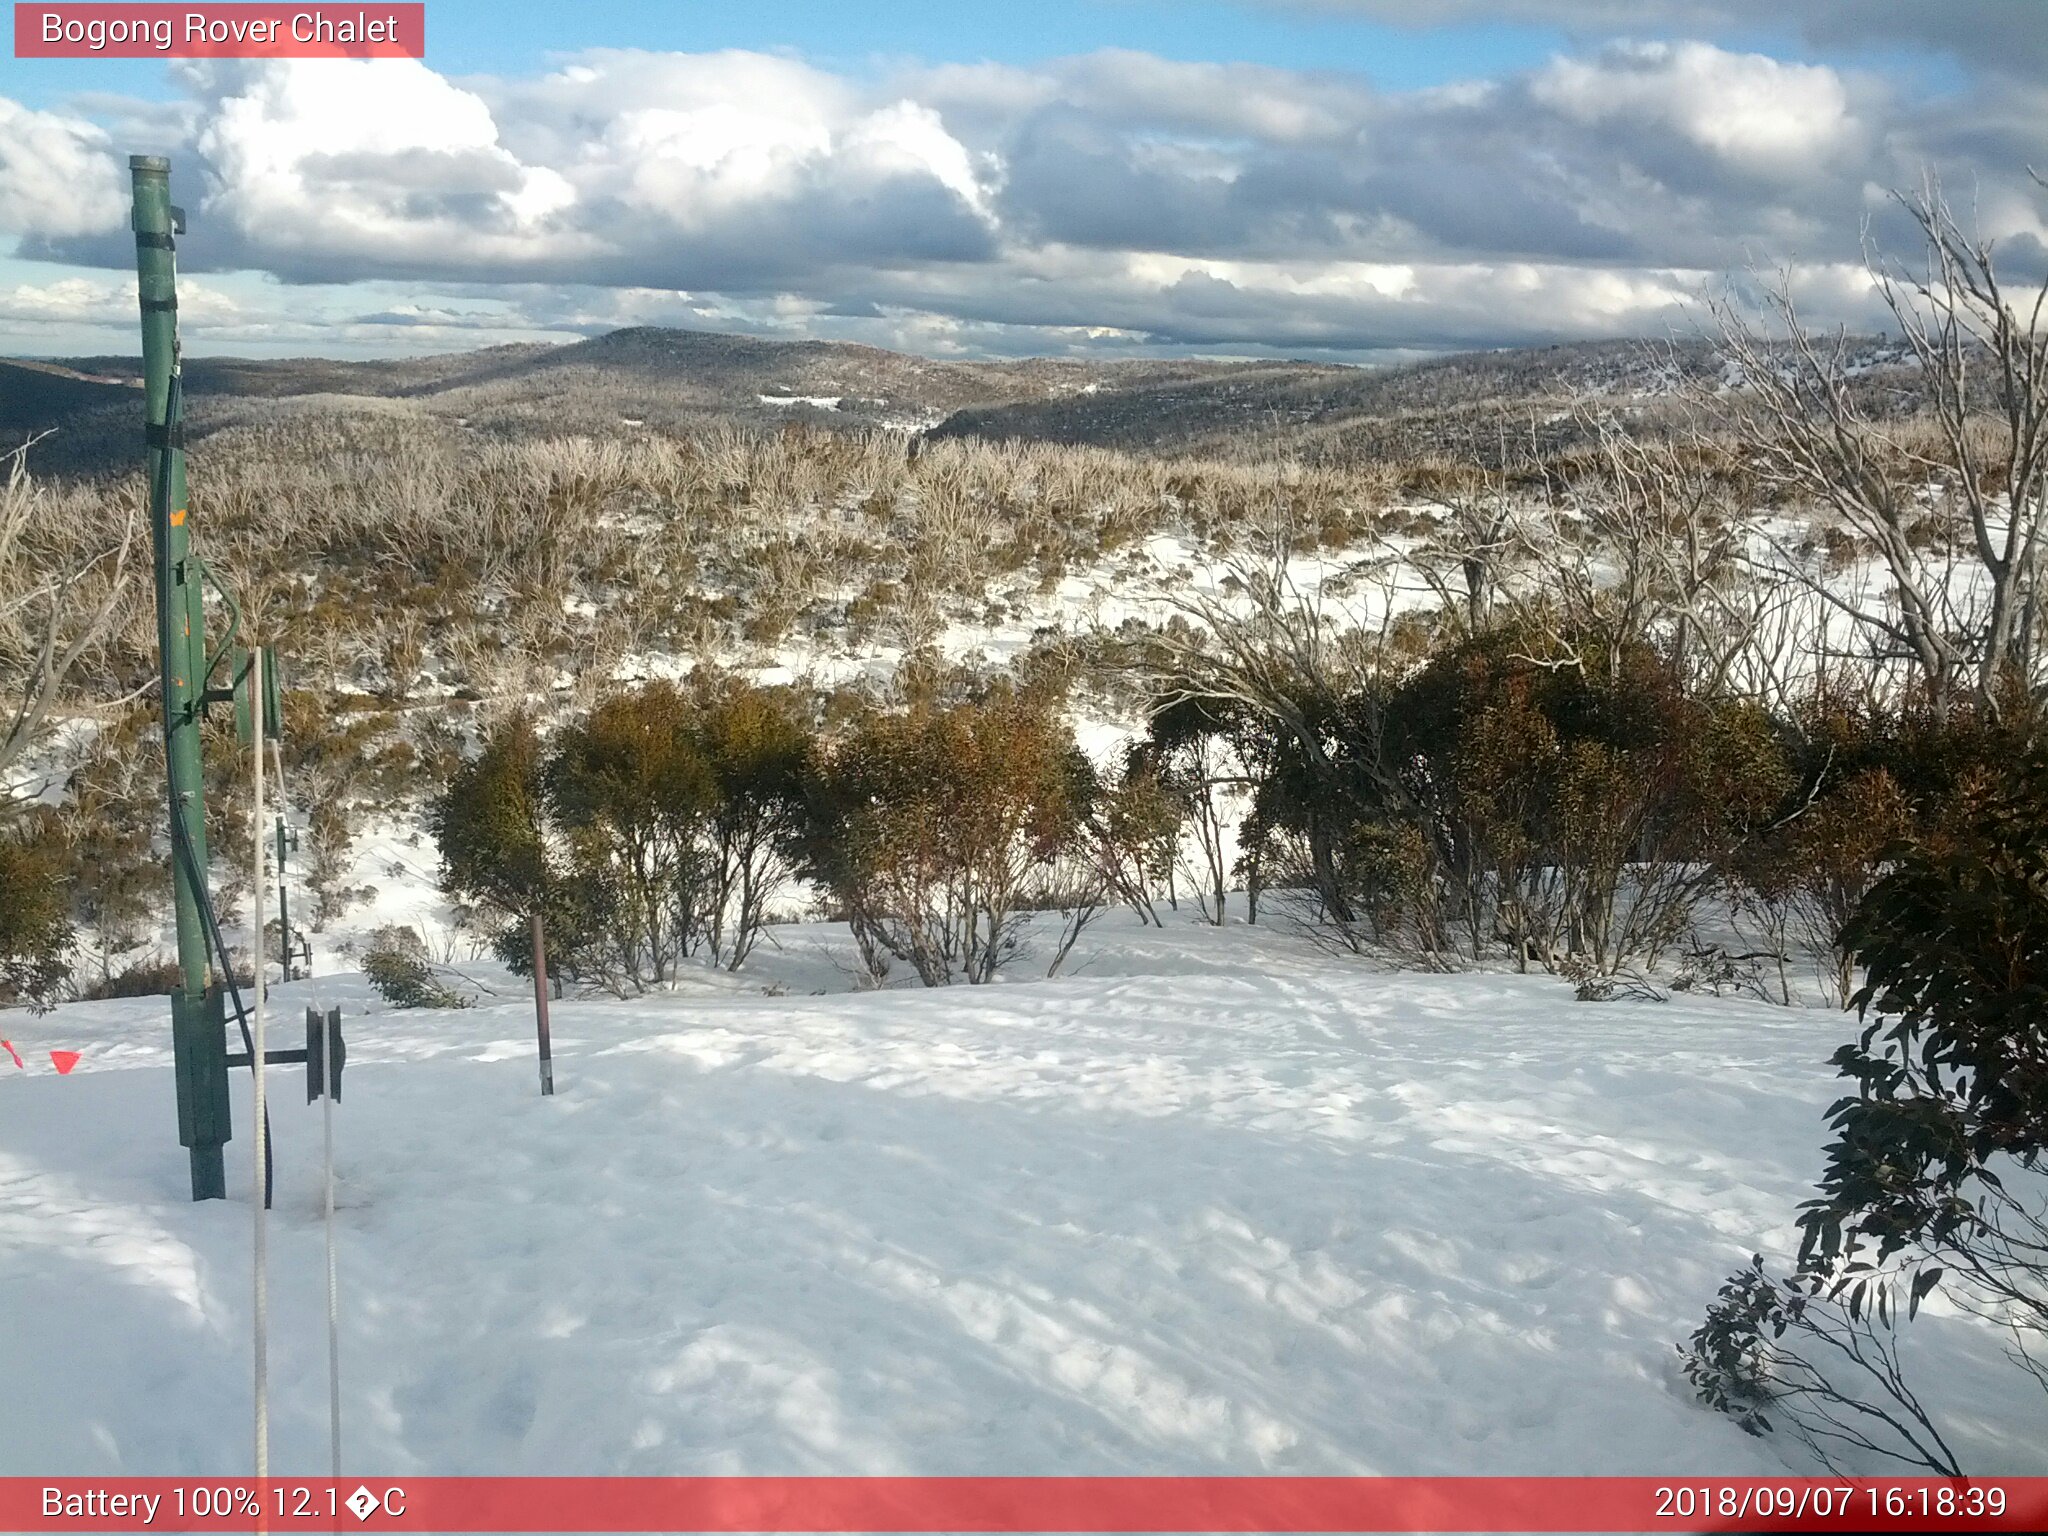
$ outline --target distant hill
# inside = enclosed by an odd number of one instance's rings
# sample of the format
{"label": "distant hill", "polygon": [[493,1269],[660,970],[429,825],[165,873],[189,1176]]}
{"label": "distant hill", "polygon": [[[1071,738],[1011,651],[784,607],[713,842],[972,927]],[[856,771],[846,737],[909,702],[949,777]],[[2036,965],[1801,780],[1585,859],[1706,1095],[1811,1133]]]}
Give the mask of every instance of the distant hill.
{"label": "distant hill", "polygon": [[852,343],[766,340],[754,337],[640,326],[554,349],[512,366],[437,388],[437,409],[462,409],[477,426],[517,420],[540,408],[552,414],[566,409],[591,427],[610,427],[625,419],[663,427],[709,416],[761,422],[802,419],[824,426],[922,431],[965,409],[1056,400],[1091,387],[1117,389],[1227,375],[1247,365],[1197,362],[1091,362],[1061,359],[994,361],[936,360]]}
{"label": "distant hill", "polygon": [[961,410],[935,429],[933,436],[971,436],[1098,444],[1132,450],[1235,456],[1249,451],[1347,459],[1410,455],[1431,451],[1481,454],[1504,430],[1525,440],[1532,430],[1542,439],[1561,408],[1584,396],[1616,396],[1639,402],[1670,394],[1683,379],[1714,380],[1721,363],[1703,340],[1671,344],[1617,341],[1462,354],[1385,368],[1247,366],[1218,375],[1138,381],[1079,394]]}
{"label": "distant hill", "polygon": [[[1286,373],[1291,365],[1198,362],[976,361],[935,360],[849,343],[773,339],[638,326],[569,345],[515,345],[398,361],[189,358],[184,369],[187,423],[195,437],[243,421],[270,419],[296,399],[315,409],[344,409],[348,400],[406,401],[423,412],[484,432],[675,430],[716,420],[767,425],[796,420],[830,428],[923,431],[965,410],[1213,381],[1244,373]],[[38,450],[38,462],[68,469],[121,468],[139,459],[138,408],[130,392],[142,366],[135,356],[0,362],[0,426],[13,431],[60,427],[59,437]]]}
{"label": "distant hill", "polygon": [[26,439],[52,434],[33,451],[33,464],[40,470],[64,458],[68,468],[70,440],[82,434],[95,440],[124,428],[138,436],[143,412],[139,378],[126,378],[70,364],[37,361],[0,359],[0,452],[13,449]]}
{"label": "distant hill", "polygon": [[[1654,407],[1683,381],[1720,383],[1723,364],[1708,342],[1601,342],[1451,356],[1382,369],[1270,361],[935,360],[851,343],[777,340],[689,330],[637,326],[568,345],[514,345],[397,361],[191,359],[185,364],[188,426],[196,439],[231,425],[356,408],[421,413],[479,433],[680,431],[714,422],[759,426],[797,421],[828,428],[1100,445],[1131,451],[1231,456],[1276,454],[1342,461],[1440,452],[1489,457],[1506,436],[1554,441],[1566,429],[1565,406],[1580,396],[1611,396]],[[118,470],[140,461],[138,359],[94,356],[50,362],[0,361],[0,431],[11,437],[55,427],[59,434],[37,450],[37,464],[60,471]],[[1897,359],[1877,350],[1873,370]]]}

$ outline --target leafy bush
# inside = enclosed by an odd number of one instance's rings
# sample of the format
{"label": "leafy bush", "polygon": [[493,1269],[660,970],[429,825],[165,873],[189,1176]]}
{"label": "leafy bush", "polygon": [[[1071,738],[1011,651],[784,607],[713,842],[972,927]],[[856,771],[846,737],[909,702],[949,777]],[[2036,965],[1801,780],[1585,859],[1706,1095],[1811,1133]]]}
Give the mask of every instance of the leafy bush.
{"label": "leafy bush", "polygon": [[1042,698],[1000,689],[977,701],[947,705],[923,701],[902,714],[869,710],[844,737],[819,751],[812,767],[802,848],[806,873],[829,891],[845,914],[873,975],[885,970],[888,956],[906,961],[926,986],[988,982],[1022,950],[1016,920],[1030,889],[1049,880],[1062,858],[1081,839],[1090,775],[1058,713]]}
{"label": "leafy bush", "polygon": [[1246,756],[1260,775],[1256,815],[1265,828],[1300,831],[1310,847],[1309,876],[1326,914],[1438,964],[1504,950],[1517,962],[1607,978],[1652,963],[1684,933],[1698,904],[1785,796],[1790,780],[1779,731],[1762,709],[1699,697],[1676,665],[1646,643],[1583,635],[1560,650],[1556,640],[1505,627],[1467,639],[1394,688],[1377,683],[1340,701],[1297,700],[1292,707],[1320,748],[1312,755],[1281,735]]}
{"label": "leafy bush", "polygon": [[743,965],[765,925],[767,905],[791,878],[794,842],[800,832],[804,801],[803,780],[810,752],[810,733],[790,690],[752,686],[700,670],[693,682],[697,710],[693,730],[717,791],[707,824],[708,943],[713,956],[730,971]]}
{"label": "leafy bush", "polygon": [[702,952],[731,970],[743,965],[764,926],[769,903],[789,878],[810,737],[787,690],[759,688],[707,672],[686,690],[660,682],[606,699],[544,744],[531,717],[515,716],[488,735],[480,756],[457,770],[430,813],[449,893],[494,917],[497,953],[519,969],[530,967],[528,920],[537,913],[544,921],[551,961],[570,976],[594,981],[621,995],[673,983],[685,961]]}
{"label": "leafy bush", "polygon": [[[1848,1007],[1854,988],[1854,956],[1844,937],[1851,918],[1902,842],[1924,834],[1952,813],[1963,783],[2010,758],[2017,744],[1966,709],[1939,718],[1911,701],[1893,709],[1839,700],[1823,693],[1802,703],[1787,722],[1794,791],[1786,808],[1733,862],[1731,873],[1739,902],[1760,923],[1767,941],[1782,957],[1798,946],[1830,960],[1825,979],[1834,1001]],[[1790,1000],[1782,975],[1780,997]]]}
{"label": "leafy bush", "polygon": [[183,969],[175,957],[158,955],[136,961],[89,983],[78,989],[83,1000],[97,1000],[168,995],[183,986]]}
{"label": "leafy bush", "polygon": [[1746,1432],[1762,1436],[1783,1423],[1826,1465],[1840,1472],[1839,1450],[1857,1449],[1953,1478],[1962,1472],[1928,1409],[1908,1383],[1899,1351],[1896,1323],[1890,1311],[1842,1306],[1815,1277],[1777,1278],[1767,1273],[1761,1256],[1754,1256],[1749,1268],[1730,1278],[1689,1346],[1680,1345],[1686,1375],[1705,1404],[1731,1416]]}
{"label": "leafy bush", "polygon": [[[1246,758],[1253,730],[1241,713],[1200,700],[1170,699],[1153,709],[1148,734],[1132,765],[1151,777],[1174,814],[1173,853],[1165,873],[1170,882],[1177,867],[1186,867],[1204,915],[1216,926],[1225,922],[1229,867],[1225,849],[1232,799],[1250,781]],[[1194,857],[1187,858],[1184,843],[1192,840]],[[1163,821],[1164,807],[1156,807],[1151,814]]]}
{"label": "leafy bush", "polygon": [[1829,1112],[1836,1135],[1817,1197],[1801,1216],[1803,1264],[1837,1271],[1844,1286],[1880,1282],[1887,1263],[1905,1251],[1943,1259],[1972,1284],[2021,1309],[2018,1327],[2048,1338],[2048,1223],[2011,1185],[2037,1169],[2048,1142],[2048,756],[1967,789],[1955,824],[1928,843],[1910,848],[1864,898],[1843,937],[1865,967],[1866,983],[1854,1000],[1868,1027],[1832,1059],[1858,1089]]}
{"label": "leafy bush", "polygon": [[591,911],[587,893],[577,890],[552,845],[555,835],[548,818],[545,751],[533,717],[522,712],[512,715],[486,734],[478,757],[459,766],[429,810],[428,821],[441,857],[443,888],[490,932],[494,951],[519,974],[532,974],[529,921],[536,914],[544,920],[552,962],[567,975],[579,976],[579,959],[603,914]]}
{"label": "leafy bush", "polygon": [[604,914],[605,922],[587,933],[589,947],[619,988],[635,990],[674,982],[682,961],[698,947],[706,931],[708,875],[704,844],[718,790],[710,767],[692,734],[692,714],[681,692],[665,682],[605,700],[580,721],[561,729],[548,754],[544,774],[546,804],[562,834],[568,878],[591,912]]}
{"label": "leafy bush", "polygon": [[22,1003],[39,1012],[50,1006],[69,975],[69,956],[73,934],[61,878],[62,858],[54,833],[38,825],[23,831],[0,828],[0,1006]]}
{"label": "leafy bush", "polygon": [[1170,894],[1186,816],[1185,801],[1162,782],[1141,748],[1129,753],[1121,776],[1099,783],[1089,801],[1086,826],[1094,861],[1108,893],[1148,923],[1164,926],[1154,903],[1154,890],[1163,885]]}
{"label": "leafy bush", "polygon": [[401,1009],[424,1008],[447,1009],[468,1007],[470,999],[446,986],[436,977],[424,943],[413,929],[401,926],[385,926],[372,935],[360,958],[363,974],[389,1005]]}

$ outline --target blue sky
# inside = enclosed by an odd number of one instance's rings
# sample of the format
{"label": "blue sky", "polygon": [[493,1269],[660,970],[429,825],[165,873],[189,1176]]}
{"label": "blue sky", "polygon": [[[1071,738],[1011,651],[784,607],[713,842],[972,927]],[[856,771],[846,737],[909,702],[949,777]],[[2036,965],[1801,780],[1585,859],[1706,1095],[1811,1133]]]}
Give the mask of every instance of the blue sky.
{"label": "blue sky", "polygon": [[[588,0],[573,7],[520,0],[494,5],[433,0],[428,7],[429,64],[453,75],[531,71],[558,54],[596,47],[701,51],[731,48],[795,52],[834,70],[862,71],[883,57],[1023,63],[1049,56],[1116,46],[1181,58],[1225,58],[1287,67],[1353,69],[1392,89],[1428,85],[1538,61],[1564,40],[1559,28],[1527,24],[1485,23],[1437,29],[1385,24],[1329,12],[1166,0],[1042,0],[1032,5],[946,4],[931,0],[897,0],[879,5],[790,0],[772,6],[731,0],[650,3],[646,0]],[[79,92],[114,90],[141,95],[160,91],[165,70],[143,60],[22,60],[12,63],[14,95],[32,105],[50,107]]]}
{"label": "blue sky", "polygon": [[657,322],[856,339],[940,353],[1103,352],[1381,356],[1669,329],[1704,288],[1749,264],[1781,264],[1823,313],[1862,323],[1874,314],[1860,267],[1864,223],[1887,230],[1886,192],[1933,172],[1971,186],[1983,217],[2023,260],[2048,247],[2023,162],[2048,136],[2048,6],[2020,0],[1871,5],[1849,0],[1273,0],[1054,0],[1036,5],[631,3],[461,5],[434,0],[425,65],[14,60],[0,79],[0,352],[52,355],[131,349],[120,225],[124,154],[138,147],[172,153],[195,228],[185,254],[193,351],[400,354]]}
{"label": "blue sky", "polygon": [[[447,74],[512,73],[538,68],[554,56],[596,47],[702,51],[733,48],[790,51],[835,70],[862,71],[884,58],[1025,63],[1051,56],[1120,47],[1180,59],[1224,59],[1294,69],[1333,69],[1358,73],[1384,89],[1412,89],[1529,67],[1570,45],[1575,31],[1554,23],[1500,19],[1437,25],[1399,24],[1313,5],[1226,4],[1215,0],[1039,0],[1030,4],[975,4],[920,0],[858,6],[837,0],[784,0],[773,6],[739,0],[583,0],[574,7],[531,0],[486,4],[436,0],[428,6],[430,64]],[[49,108],[85,92],[163,95],[164,67],[149,60],[13,60],[9,92],[29,105]],[[1930,86],[1958,87],[1967,77],[1943,54],[1875,44],[1824,51],[1915,76]],[[1824,54],[1802,42],[1790,0],[1778,26],[1745,26],[1721,34],[1731,46],[1808,60]],[[1629,35],[1648,38],[1683,36],[1687,29],[1652,17]]]}

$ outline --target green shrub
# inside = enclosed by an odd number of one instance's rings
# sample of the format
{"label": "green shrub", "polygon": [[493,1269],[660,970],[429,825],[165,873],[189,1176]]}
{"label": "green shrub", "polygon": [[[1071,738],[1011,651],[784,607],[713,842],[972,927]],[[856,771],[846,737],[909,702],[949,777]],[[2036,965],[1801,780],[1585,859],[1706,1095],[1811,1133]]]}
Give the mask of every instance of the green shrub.
{"label": "green shrub", "polygon": [[1699,697],[1674,663],[1648,644],[1592,634],[1558,639],[1510,628],[1484,633],[1440,654],[1396,687],[1377,682],[1342,699],[1302,696],[1286,703],[1298,726],[1250,739],[1238,752],[1257,780],[1255,818],[1262,832],[1299,834],[1309,850],[1309,876],[1324,913],[1348,931],[1361,926],[1435,965],[1506,951],[1517,962],[1606,976],[1653,963],[1686,929],[1697,906],[1784,799],[1791,781],[1778,727],[1760,708]]}
{"label": "green shrub", "polygon": [[23,830],[0,829],[0,1006],[22,1003],[39,1012],[50,1006],[67,980],[73,933],[61,878],[62,852],[55,836],[46,826],[36,825]]}
{"label": "green shrub", "polygon": [[[1954,822],[1926,843],[1902,849],[1899,861],[1866,895],[1843,935],[1867,974],[1854,1003],[1869,1022],[1858,1040],[1837,1051],[1833,1062],[1858,1090],[1830,1111],[1836,1134],[1818,1199],[1802,1215],[1803,1253],[1813,1263],[1844,1265],[1846,1274],[1881,1265],[1909,1245],[1944,1249],[1986,1241],[1988,1213],[1998,1209],[2005,1182],[1993,1165],[2005,1159],[2032,1170],[2048,1147],[2048,758],[2036,757],[2012,771],[1967,787]],[[2034,1277],[2048,1281],[2048,1250],[2035,1249]],[[2036,1301],[2035,1325],[2048,1331],[2048,1301]]]}
{"label": "green shrub", "polygon": [[718,795],[713,772],[693,733],[693,712],[683,694],[669,683],[656,683],[607,699],[574,724],[564,727],[549,748],[543,773],[547,808],[560,831],[569,880],[607,917],[601,932],[591,934],[609,974],[630,991],[674,982],[681,963],[700,946],[708,927],[705,832]]}
{"label": "green shrub", "polygon": [[89,1000],[169,995],[183,986],[183,969],[174,957],[156,955],[134,962],[80,988],[79,997]]}
{"label": "green shrub", "polygon": [[1911,701],[1890,709],[1822,694],[1804,701],[1785,723],[1794,786],[1784,810],[1731,861],[1731,880],[1746,909],[1761,919],[1768,939],[1782,954],[1799,945],[1830,960],[1825,978],[1836,1002],[1847,1007],[1854,989],[1854,956],[1843,936],[1854,913],[1902,845],[1927,839],[1954,813],[1965,784],[2010,760],[2021,744],[1967,708],[1941,719]]}
{"label": "green shrub", "polygon": [[448,987],[436,977],[423,941],[413,929],[401,926],[385,926],[372,935],[361,956],[361,970],[382,998],[394,1008],[406,1009],[419,1008],[451,1009],[469,1007],[469,999]]}
{"label": "green shrub", "polygon": [[1045,699],[1004,689],[978,700],[949,705],[925,700],[898,714],[871,708],[845,736],[818,751],[810,772],[802,849],[806,873],[828,891],[846,915],[873,975],[885,970],[888,956],[908,962],[926,986],[989,982],[1022,948],[1016,920],[1029,890],[1045,881],[1083,836],[1090,776],[1062,719]]}
{"label": "green shrub", "polygon": [[673,983],[685,961],[702,952],[731,970],[745,963],[763,927],[769,902],[789,878],[811,734],[788,690],[761,688],[706,670],[685,689],[661,681],[605,699],[544,744],[532,719],[516,716],[488,735],[480,756],[457,770],[429,816],[442,855],[444,889],[495,920],[494,947],[516,969],[530,967],[529,918],[543,917],[552,965],[621,994]]}

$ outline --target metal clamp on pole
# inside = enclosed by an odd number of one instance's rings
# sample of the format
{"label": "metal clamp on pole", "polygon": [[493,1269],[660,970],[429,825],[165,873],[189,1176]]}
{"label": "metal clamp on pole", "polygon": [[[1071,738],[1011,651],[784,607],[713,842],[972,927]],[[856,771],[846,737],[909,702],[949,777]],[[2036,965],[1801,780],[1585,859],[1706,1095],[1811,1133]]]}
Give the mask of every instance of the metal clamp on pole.
{"label": "metal clamp on pole", "polygon": [[307,1045],[304,1058],[307,1066],[307,1103],[311,1104],[328,1095],[338,1102],[340,1095],[340,1080],[346,1057],[339,1008],[331,1009],[323,1016],[318,1009],[309,1006],[306,1012]]}

